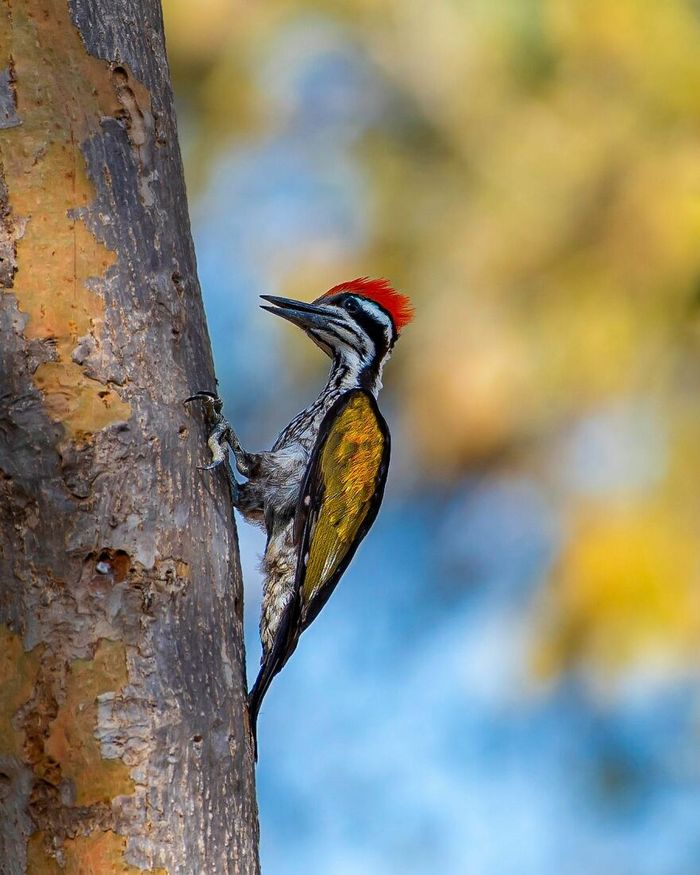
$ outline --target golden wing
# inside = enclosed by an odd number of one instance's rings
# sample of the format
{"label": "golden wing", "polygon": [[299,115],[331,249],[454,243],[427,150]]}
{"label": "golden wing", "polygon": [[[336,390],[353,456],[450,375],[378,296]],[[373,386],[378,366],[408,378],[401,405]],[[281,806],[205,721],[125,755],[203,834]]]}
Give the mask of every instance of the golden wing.
{"label": "golden wing", "polygon": [[373,396],[363,390],[352,390],[339,397],[324,418],[306,472],[295,515],[294,535],[298,548],[294,598],[288,604],[283,614],[273,647],[266,656],[248,700],[250,724],[257,760],[256,729],[257,717],[262,700],[274,676],[279,672],[296,648],[301,633],[312,621],[324,605],[376,517],[383,496],[389,460],[390,442],[388,430]]}
{"label": "golden wing", "polygon": [[383,495],[388,467],[390,450],[389,432],[373,396],[362,390],[352,390],[339,398],[324,418],[303,484],[295,520],[295,532],[299,545],[296,580],[301,610],[301,629],[306,628],[324,605],[376,517]]}

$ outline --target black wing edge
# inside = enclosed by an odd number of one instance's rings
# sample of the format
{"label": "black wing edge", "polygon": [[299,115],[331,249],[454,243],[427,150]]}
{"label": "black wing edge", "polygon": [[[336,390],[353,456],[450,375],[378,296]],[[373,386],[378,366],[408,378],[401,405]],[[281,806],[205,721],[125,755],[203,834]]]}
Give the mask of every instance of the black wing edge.
{"label": "black wing edge", "polygon": [[[319,593],[307,606],[301,621],[299,633],[305,630],[317,616],[326,603],[355,554],[357,549],[376,519],[383,497],[389,465],[391,441],[388,427],[372,394],[362,389],[352,389],[339,397],[324,417],[315,446],[308,464],[295,515],[295,538],[299,543],[296,572],[295,587],[300,609],[306,567],[303,558],[308,553],[311,530],[309,508],[318,506],[318,500],[322,494],[323,486],[318,477],[318,460],[335,418],[355,396],[362,395],[369,400],[384,440],[383,454],[376,488],[371,505],[353,543],[333,575]],[[310,502],[305,504],[308,495]]]}

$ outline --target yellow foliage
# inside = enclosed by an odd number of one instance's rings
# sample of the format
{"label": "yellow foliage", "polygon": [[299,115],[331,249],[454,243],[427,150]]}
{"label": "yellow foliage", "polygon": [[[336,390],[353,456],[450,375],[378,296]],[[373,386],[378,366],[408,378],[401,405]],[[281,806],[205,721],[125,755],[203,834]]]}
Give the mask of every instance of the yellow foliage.
{"label": "yellow foliage", "polygon": [[536,663],[542,672],[557,671],[572,662],[582,660],[604,674],[608,668],[619,669],[640,658],[664,652],[664,660],[682,664],[695,659],[700,628],[700,570],[696,540],[692,530],[679,524],[668,506],[660,503],[649,506],[589,507],[583,511],[563,553],[555,584],[546,592],[546,630],[538,650]]}

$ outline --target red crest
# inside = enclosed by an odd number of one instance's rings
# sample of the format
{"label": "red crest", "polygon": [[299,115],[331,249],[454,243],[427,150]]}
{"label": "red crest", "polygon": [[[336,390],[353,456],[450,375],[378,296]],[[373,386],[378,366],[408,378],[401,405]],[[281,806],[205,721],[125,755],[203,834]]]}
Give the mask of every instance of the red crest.
{"label": "red crest", "polygon": [[371,279],[367,277],[362,277],[335,286],[320,297],[323,298],[346,292],[361,296],[374,301],[390,314],[398,333],[413,319],[414,310],[408,297],[395,291],[386,279]]}

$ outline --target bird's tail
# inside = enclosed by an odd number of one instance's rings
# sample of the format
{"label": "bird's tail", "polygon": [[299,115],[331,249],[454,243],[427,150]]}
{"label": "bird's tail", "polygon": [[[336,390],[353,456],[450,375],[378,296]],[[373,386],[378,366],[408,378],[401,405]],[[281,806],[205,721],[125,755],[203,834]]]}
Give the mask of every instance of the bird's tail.
{"label": "bird's tail", "polygon": [[281,666],[276,666],[270,655],[263,662],[253,687],[248,696],[248,705],[249,725],[254,756],[257,763],[258,757],[257,728],[257,721],[262,701],[276,673],[280,670]]}
{"label": "bird's tail", "polygon": [[275,676],[283,667],[296,648],[299,634],[295,599],[288,606],[281,620],[272,649],[263,656],[261,667],[255,682],[248,696],[248,705],[249,725],[254,756],[257,763],[258,757],[257,732],[257,721],[262,701]]}

